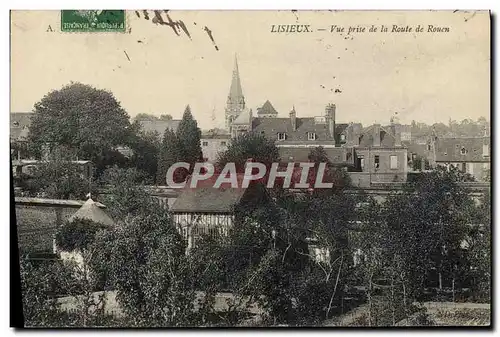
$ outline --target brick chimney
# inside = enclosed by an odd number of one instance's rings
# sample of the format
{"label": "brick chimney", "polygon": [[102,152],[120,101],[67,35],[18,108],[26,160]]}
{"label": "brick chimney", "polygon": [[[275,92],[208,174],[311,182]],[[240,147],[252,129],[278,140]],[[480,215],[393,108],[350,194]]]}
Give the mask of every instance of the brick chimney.
{"label": "brick chimney", "polygon": [[325,116],[327,120],[329,132],[331,137],[332,137],[333,143],[335,146],[335,118],[336,108],[335,104],[327,104],[326,108],[325,109]]}
{"label": "brick chimney", "polygon": [[379,124],[374,124],[373,127],[373,145],[374,147],[378,147],[381,145],[380,132],[381,125]]}
{"label": "brick chimney", "polygon": [[297,129],[297,116],[294,106],[293,108],[289,114],[293,131],[296,131]]}

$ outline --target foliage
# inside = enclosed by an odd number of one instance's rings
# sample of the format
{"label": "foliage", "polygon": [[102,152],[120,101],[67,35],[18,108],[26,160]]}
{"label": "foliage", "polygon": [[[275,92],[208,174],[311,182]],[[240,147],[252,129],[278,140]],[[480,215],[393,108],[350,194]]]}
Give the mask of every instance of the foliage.
{"label": "foliage", "polygon": [[272,163],[279,161],[279,152],[273,140],[267,139],[263,134],[249,133],[245,133],[232,141],[225,152],[219,154],[216,167],[221,170],[228,162],[235,163],[237,172],[244,172],[245,163],[250,159],[255,162],[263,163],[270,169]]}
{"label": "foliage", "polygon": [[402,270],[405,274],[405,278],[412,281],[408,288],[408,294],[418,297],[422,295],[432,269],[438,273],[438,287],[442,288],[443,275],[448,275],[450,279],[456,279],[461,267],[468,268],[464,265],[462,243],[466,237],[468,226],[471,222],[474,209],[474,203],[464,188],[458,184],[464,178],[458,171],[439,168],[434,171],[427,173],[422,173],[415,183],[409,184],[408,188],[401,194],[390,197],[386,202],[385,213],[385,219],[392,238],[388,245],[394,249],[400,255]]}
{"label": "foliage", "polygon": [[[118,228],[108,240],[112,239],[113,244],[100,243],[100,247],[107,247],[109,259],[107,263],[112,285],[117,292],[117,298],[122,308],[130,319],[129,326],[145,326],[149,327],[164,326],[186,326],[195,324],[193,307],[195,295],[193,281],[196,277],[191,272],[190,264],[184,252],[185,245],[178,232],[173,226],[167,213],[161,211],[127,219],[124,225]],[[99,238],[106,241],[105,237]]]}
{"label": "foliage", "polygon": [[123,160],[122,156],[115,150],[116,146],[127,144],[131,138],[129,117],[112,94],[105,90],[94,88],[88,85],[73,82],[58,90],[51,91],[35,104],[34,114],[30,128],[29,141],[35,145],[41,154],[42,147],[48,144],[51,149],[62,145],[75,150],[77,157],[93,161],[99,174],[107,165],[116,164],[116,160]]}
{"label": "foliage", "polygon": [[202,160],[202,153],[200,141],[201,137],[201,131],[198,127],[197,123],[192,114],[189,105],[188,105],[185,110],[181,121],[177,130],[177,136],[180,152],[180,159],[185,162],[190,163],[192,167],[194,163]]}
{"label": "foliage", "polygon": [[158,131],[146,131],[142,130],[139,123],[136,120],[131,127],[133,135],[130,142],[130,146],[134,153],[131,159],[131,164],[138,170],[146,173],[148,178],[149,182],[153,183],[155,181],[160,152],[160,144]]}
{"label": "foliage", "polygon": [[106,170],[101,177],[101,183],[106,189],[106,194],[99,196],[99,200],[106,205],[110,215],[114,219],[124,219],[128,216],[133,216],[141,214],[147,214],[159,208],[159,204],[144,187],[145,175],[139,171],[133,168],[124,169],[116,167],[113,167]]}
{"label": "foliage", "polygon": [[[175,133],[171,129],[167,128],[164,133],[163,138],[161,145],[158,164],[157,174],[157,178],[156,183],[159,185],[166,185],[166,174],[169,167],[180,160],[181,156],[181,145]],[[174,177],[174,182],[179,182],[180,177]],[[179,171],[181,170],[176,170],[176,174]]]}
{"label": "foliage", "polygon": [[492,278],[491,259],[491,238],[491,195],[489,190],[482,198],[476,208],[476,221],[471,227],[466,239],[468,252],[467,257],[468,263],[471,267],[467,275],[470,279],[472,286],[472,293],[473,299],[480,301],[491,302],[491,282]]}
{"label": "foliage", "polygon": [[37,266],[24,258],[20,258],[21,288],[22,291],[24,323],[25,327],[30,327],[34,326],[41,327],[51,327],[60,325],[60,321],[62,317],[58,309],[58,305],[54,295],[54,291],[57,283],[54,279],[62,274],[57,271],[57,267],[50,263],[45,263],[41,266]]}
{"label": "foliage", "polygon": [[93,241],[97,232],[106,228],[106,226],[87,219],[82,219],[78,218],[73,221],[64,223],[61,227],[59,227],[55,238],[57,247],[68,252],[85,250]]}
{"label": "foliage", "polygon": [[25,176],[19,183],[27,195],[33,196],[42,195],[47,198],[60,199],[72,199],[79,200],[84,199],[87,194],[95,190],[95,184],[92,182],[91,177],[87,177],[83,172],[86,167],[74,162],[73,152],[63,147],[59,147],[53,151],[48,160],[43,161],[33,168],[32,173],[29,177]]}
{"label": "foliage", "polygon": [[476,121],[469,119],[465,119],[461,121],[449,120],[448,125],[441,123],[437,123],[430,125],[423,123],[412,121],[411,126],[411,131],[412,135],[428,135],[434,130],[439,137],[480,137],[484,135],[484,130],[490,130],[490,122],[484,117],[479,117]]}

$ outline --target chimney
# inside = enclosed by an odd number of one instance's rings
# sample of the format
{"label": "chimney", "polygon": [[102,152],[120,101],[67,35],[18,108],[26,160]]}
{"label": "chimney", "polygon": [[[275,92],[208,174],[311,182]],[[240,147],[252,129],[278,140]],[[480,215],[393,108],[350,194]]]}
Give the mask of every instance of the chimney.
{"label": "chimney", "polygon": [[347,146],[351,146],[354,145],[355,140],[354,139],[354,124],[351,122],[347,128],[346,131],[346,144]]}
{"label": "chimney", "polygon": [[359,144],[361,133],[361,124],[357,123],[352,123],[351,127],[352,131],[352,141],[351,145],[355,146],[359,146]]}
{"label": "chimney", "polygon": [[402,127],[401,124],[396,121],[395,123],[394,119],[391,124],[391,126],[392,132],[395,138],[395,147],[400,147],[402,146],[401,137],[401,131]]}
{"label": "chimney", "polygon": [[375,147],[379,147],[381,144],[380,133],[380,129],[381,125],[379,124],[374,124],[373,127],[373,146]]}
{"label": "chimney", "polygon": [[293,108],[289,114],[293,131],[296,131],[297,129],[297,116],[294,106]]}
{"label": "chimney", "polygon": [[330,135],[332,138],[334,146],[335,144],[335,118],[336,108],[335,104],[327,104],[326,108],[325,109],[325,115],[328,123],[328,127]]}

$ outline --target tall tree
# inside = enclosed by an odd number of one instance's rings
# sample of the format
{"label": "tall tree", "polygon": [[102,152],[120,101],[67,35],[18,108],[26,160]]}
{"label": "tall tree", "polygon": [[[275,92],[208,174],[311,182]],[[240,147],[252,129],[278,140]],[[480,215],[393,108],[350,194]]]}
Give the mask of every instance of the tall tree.
{"label": "tall tree", "polygon": [[147,174],[148,179],[148,183],[154,183],[156,179],[156,174],[159,158],[160,146],[159,135],[157,131],[147,131],[143,130],[139,122],[136,120],[132,123],[131,130],[132,135],[131,139],[130,146],[133,151],[133,154],[131,160],[131,164],[137,169]]}
{"label": "tall tree", "polygon": [[160,151],[157,170],[156,183],[159,185],[166,185],[166,174],[169,167],[173,164],[179,161],[181,157],[181,151],[180,147],[181,145],[175,133],[169,128],[167,128],[164,133],[162,142],[160,147]]}
{"label": "tall tree", "polygon": [[198,127],[196,120],[193,118],[189,104],[185,110],[181,121],[177,130],[177,137],[181,154],[180,159],[191,164],[191,166],[202,159],[202,153],[200,141],[201,137],[201,131]]}
{"label": "tall tree", "polygon": [[80,83],[71,83],[58,90],[52,91],[45,95],[35,106],[29,136],[29,140],[37,145],[39,154],[43,146],[47,145],[51,148],[59,145],[63,145],[76,150],[77,157],[81,159],[92,160],[95,164],[99,172],[112,161],[116,161],[120,154],[115,150],[116,146],[127,144],[130,138],[130,126],[129,117],[111,92]]}

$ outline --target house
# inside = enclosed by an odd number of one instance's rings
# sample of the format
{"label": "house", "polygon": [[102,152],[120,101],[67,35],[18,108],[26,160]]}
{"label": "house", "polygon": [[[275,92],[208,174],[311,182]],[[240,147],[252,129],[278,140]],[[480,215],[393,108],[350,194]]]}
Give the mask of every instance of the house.
{"label": "house", "polygon": [[344,165],[354,165],[354,149],[342,146],[346,143],[345,135],[345,131],[349,124],[335,124],[335,105],[329,103],[325,109],[325,114],[320,116],[312,117],[298,117],[295,108],[292,108],[288,118],[278,117],[257,117],[252,119],[251,130],[252,132],[265,135],[268,139],[274,139],[279,150],[281,160],[287,162],[303,162],[308,161],[309,152],[314,148],[319,147],[323,147],[329,159],[333,164]]}
{"label": "house", "polygon": [[482,137],[470,138],[436,138],[432,148],[434,148],[435,164],[448,167],[453,166],[459,169],[463,172],[474,176],[477,181],[485,181],[488,177],[491,163],[490,152],[490,145],[491,139],[487,136]]}
{"label": "house", "polygon": [[224,134],[213,132],[204,132],[201,136],[200,142],[204,160],[209,162],[213,162],[217,161],[219,153],[226,151],[228,147],[231,137],[229,134]]}
{"label": "house", "polygon": [[408,168],[407,167],[407,150],[403,145],[401,140],[400,125],[395,123],[389,128],[384,128],[379,124],[375,124],[362,130],[355,146],[355,150],[356,162],[355,166],[357,171],[350,174],[354,185],[361,187],[368,187],[384,183],[402,183],[406,181]]}
{"label": "house", "polygon": [[[219,188],[213,187],[214,180],[199,181],[197,188],[191,188],[187,187],[181,190],[177,198],[170,209],[173,216],[173,222],[187,243],[188,250],[196,245],[196,240],[203,234],[217,234],[225,236],[229,234],[229,229],[233,227],[237,221],[241,220],[245,213],[244,209],[251,209],[267,200],[267,193],[263,187],[257,183],[250,184],[248,188],[242,188],[241,183],[244,175],[240,174],[237,176],[239,188],[234,188],[228,183],[223,183]],[[187,179],[186,186],[190,186],[191,179]]]}

